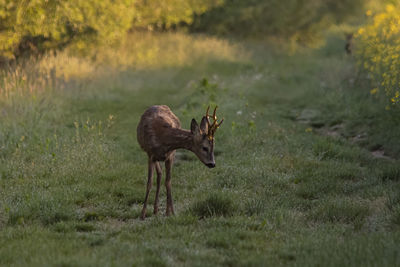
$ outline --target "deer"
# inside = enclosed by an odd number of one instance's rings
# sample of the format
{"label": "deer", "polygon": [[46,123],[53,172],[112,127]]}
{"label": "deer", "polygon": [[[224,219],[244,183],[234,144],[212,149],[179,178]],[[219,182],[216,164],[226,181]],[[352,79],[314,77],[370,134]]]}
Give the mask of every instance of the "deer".
{"label": "deer", "polygon": [[353,33],[348,33],[347,35],[346,33],[346,37],[345,50],[348,55],[351,55],[352,54],[353,46]]}
{"label": "deer", "polygon": [[166,175],[165,182],[167,195],[166,216],[175,215],[174,211],[171,188],[171,171],[175,156],[176,149],[185,149],[193,152],[201,162],[209,168],[213,168],[216,166],[214,156],[214,135],[217,129],[221,126],[223,119],[218,123],[216,115],[217,105],[215,108],[212,117],[213,123],[210,122],[209,107],[207,108],[206,115],[201,118],[200,126],[194,118],[191,121],[190,130],[182,129],[180,121],[167,105],[155,105],[147,109],[142,115],[137,128],[137,140],[140,146],[148,155],[148,177],[146,189],[146,193],[140,218],[144,220],[146,216],[146,209],[149,196],[153,184],[152,177],[155,169],[157,176],[157,185],[153,211],[154,215],[158,215],[160,185],[162,177],[162,170],[160,162],[164,162]]}

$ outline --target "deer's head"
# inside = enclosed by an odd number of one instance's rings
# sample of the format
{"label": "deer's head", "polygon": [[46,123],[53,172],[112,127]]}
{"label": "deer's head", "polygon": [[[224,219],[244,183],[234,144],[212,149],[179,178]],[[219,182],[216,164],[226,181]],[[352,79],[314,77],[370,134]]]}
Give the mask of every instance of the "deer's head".
{"label": "deer's head", "polygon": [[211,168],[215,168],[214,151],[214,135],[216,131],[223,121],[223,118],[219,123],[217,122],[216,111],[217,107],[215,107],[212,117],[213,121],[214,122],[210,123],[209,107],[207,109],[206,115],[204,115],[199,126],[195,119],[192,119],[191,124],[191,132],[193,135],[193,145],[192,150],[197,156],[207,167]]}

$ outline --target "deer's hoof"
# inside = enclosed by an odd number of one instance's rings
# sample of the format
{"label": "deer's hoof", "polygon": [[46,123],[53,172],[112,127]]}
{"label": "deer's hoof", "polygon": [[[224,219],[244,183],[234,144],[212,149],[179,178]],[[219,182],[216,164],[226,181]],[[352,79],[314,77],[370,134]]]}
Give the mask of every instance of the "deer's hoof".
{"label": "deer's hoof", "polygon": [[144,211],[142,211],[140,218],[142,220],[144,220],[146,216],[146,212]]}

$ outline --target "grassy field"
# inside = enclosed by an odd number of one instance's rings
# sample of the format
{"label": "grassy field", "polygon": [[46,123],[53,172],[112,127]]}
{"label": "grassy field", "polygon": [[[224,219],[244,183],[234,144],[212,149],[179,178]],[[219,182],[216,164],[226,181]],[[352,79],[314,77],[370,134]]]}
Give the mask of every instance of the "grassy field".
{"label": "grassy field", "polygon": [[[386,110],[381,102],[371,96],[363,74],[357,72],[351,57],[344,55],[343,40],[332,35],[324,48],[289,52],[278,44],[251,42],[238,43],[205,36],[136,34],[116,48],[97,48],[84,57],[69,56],[67,51],[12,66],[0,73],[0,266],[177,266],[181,265],[200,266],[275,266],[279,265],[310,266],[400,266],[400,122],[398,110]],[[153,104],[166,104],[177,114],[185,128],[189,128],[191,118],[200,119],[209,104],[218,104],[220,116],[226,119],[216,135],[216,168],[208,169],[189,152],[179,151],[173,171],[172,186],[176,216],[165,218],[165,188],[161,190],[161,215],[153,217],[151,204],[145,222],[139,219],[145,192],[147,160],[136,141],[136,126],[143,111]],[[149,204],[154,200],[154,187]]]}

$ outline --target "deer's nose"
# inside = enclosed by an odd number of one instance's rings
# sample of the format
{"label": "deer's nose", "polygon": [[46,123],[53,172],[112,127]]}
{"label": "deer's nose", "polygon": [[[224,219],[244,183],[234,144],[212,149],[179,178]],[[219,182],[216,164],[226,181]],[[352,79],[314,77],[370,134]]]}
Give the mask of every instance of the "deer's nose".
{"label": "deer's nose", "polygon": [[214,168],[215,167],[215,163],[209,163],[205,165],[210,168]]}

